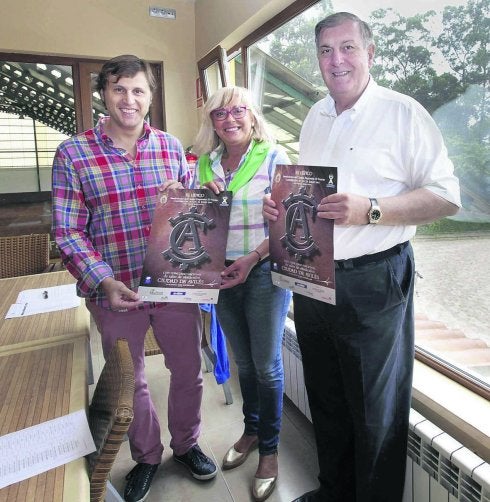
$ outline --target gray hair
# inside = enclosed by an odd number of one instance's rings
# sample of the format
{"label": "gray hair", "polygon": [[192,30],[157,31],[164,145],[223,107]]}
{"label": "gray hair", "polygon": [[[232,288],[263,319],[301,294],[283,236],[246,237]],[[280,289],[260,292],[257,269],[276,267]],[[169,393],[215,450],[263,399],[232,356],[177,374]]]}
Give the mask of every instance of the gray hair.
{"label": "gray hair", "polygon": [[192,149],[196,154],[201,155],[209,153],[223,143],[214,130],[213,123],[210,114],[213,110],[224,107],[236,98],[242,104],[248,108],[252,114],[253,118],[252,139],[274,143],[275,141],[262,114],[253,102],[252,96],[249,90],[245,88],[236,86],[222,87],[209,97],[203,108],[201,125]]}
{"label": "gray hair", "polygon": [[362,40],[366,49],[370,45],[374,44],[374,40],[372,31],[369,25],[354,14],[347,12],[339,12],[330,15],[318,22],[315,28],[315,38],[317,50],[319,47],[319,42],[320,34],[323,29],[335,27],[347,21],[352,21],[357,23],[359,27]]}

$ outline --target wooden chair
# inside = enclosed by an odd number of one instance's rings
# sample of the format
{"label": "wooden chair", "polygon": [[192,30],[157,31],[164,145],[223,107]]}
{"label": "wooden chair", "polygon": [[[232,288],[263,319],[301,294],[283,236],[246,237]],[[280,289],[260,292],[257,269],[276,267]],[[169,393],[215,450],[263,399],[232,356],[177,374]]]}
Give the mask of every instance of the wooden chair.
{"label": "wooden chair", "polygon": [[101,502],[105,499],[108,482],[110,486],[110,492],[115,493],[108,480],[111,469],[122,442],[133,419],[134,375],[134,369],[127,341],[121,338],[116,343],[106,361],[96,386],[89,410],[89,424],[95,443],[96,451],[88,456],[90,479],[90,502]]}
{"label": "wooden chair", "polygon": [[160,347],[158,345],[153,332],[152,328],[150,327],[146,334],[145,339],[145,356],[149,356],[156,355],[161,353]]}
{"label": "wooden chair", "polygon": [[46,233],[44,234],[35,234],[15,236],[8,236],[0,237],[0,278],[4,278],[28,275],[49,271],[49,265],[50,235]]}

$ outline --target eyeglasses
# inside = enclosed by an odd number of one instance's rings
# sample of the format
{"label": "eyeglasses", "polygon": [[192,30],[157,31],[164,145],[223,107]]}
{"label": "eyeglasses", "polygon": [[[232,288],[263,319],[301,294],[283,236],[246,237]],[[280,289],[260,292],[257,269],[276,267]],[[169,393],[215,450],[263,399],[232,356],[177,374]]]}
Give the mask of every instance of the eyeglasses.
{"label": "eyeglasses", "polygon": [[239,119],[244,117],[248,108],[245,106],[237,106],[230,108],[221,108],[210,111],[210,116],[215,120],[220,121],[224,120],[231,114],[234,119]]}

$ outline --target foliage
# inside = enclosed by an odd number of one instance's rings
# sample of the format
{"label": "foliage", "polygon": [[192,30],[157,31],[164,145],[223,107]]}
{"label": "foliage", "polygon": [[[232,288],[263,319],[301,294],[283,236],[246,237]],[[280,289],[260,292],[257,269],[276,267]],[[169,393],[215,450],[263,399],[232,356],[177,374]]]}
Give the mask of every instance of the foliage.
{"label": "foliage", "polygon": [[376,36],[376,60],[372,70],[373,76],[379,83],[411,96],[423,105],[431,114],[445,103],[454,99],[464,91],[464,87],[455,75],[448,73],[438,75],[433,66],[433,62],[436,46],[430,27],[436,14],[433,10],[410,17],[404,17],[390,8],[374,10],[371,15],[371,25]]}
{"label": "foliage", "polygon": [[435,112],[433,117],[443,132],[448,151],[456,167],[456,172],[461,179],[465,178],[466,183],[476,180],[483,180],[490,175],[490,151],[488,147],[490,130],[490,122],[488,92],[482,85],[470,85],[466,90],[464,94],[442,106]]}
{"label": "foliage", "polygon": [[470,222],[453,220],[448,218],[445,218],[429,224],[417,226],[417,235],[431,235],[431,236],[447,234],[475,233],[490,232],[490,223],[474,223]]}
{"label": "foliage", "polygon": [[486,0],[469,0],[465,6],[448,6],[444,8],[442,20],[443,24],[443,30],[435,42],[436,46],[440,49],[450,67],[458,76],[463,86],[471,84],[482,84],[488,86],[490,62],[489,53],[490,25],[490,2]]}
{"label": "foliage", "polygon": [[332,7],[331,0],[323,0],[314,6],[302,15],[298,16],[274,32],[270,38],[266,39],[266,43],[270,41],[269,54],[293,71],[316,86],[322,86],[324,85],[318,65],[316,54],[314,35],[314,29],[317,22],[332,12]]}
{"label": "foliage", "polygon": [[371,26],[375,34],[377,67],[377,73],[389,82],[403,81],[414,75],[418,75],[421,80],[428,80],[432,75],[431,60],[433,52],[431,48],[431,34],[425,25],[436,12],[432,11],[411,17],[402,17],[391,8],[374,10],[371,15]]}

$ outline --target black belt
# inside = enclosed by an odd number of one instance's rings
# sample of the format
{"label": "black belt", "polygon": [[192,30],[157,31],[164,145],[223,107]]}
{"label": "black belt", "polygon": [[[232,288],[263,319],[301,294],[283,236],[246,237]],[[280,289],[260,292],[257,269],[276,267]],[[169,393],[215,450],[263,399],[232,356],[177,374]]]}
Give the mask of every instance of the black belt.
{"label": "black belt", "polygon": [[359,257],[343,260],[335,260],[335,269],[350,269],[371,263],[375,263],[384,259],[401,253],[408,245],[408,240],[391,248],[381,252],[365,255]]}

